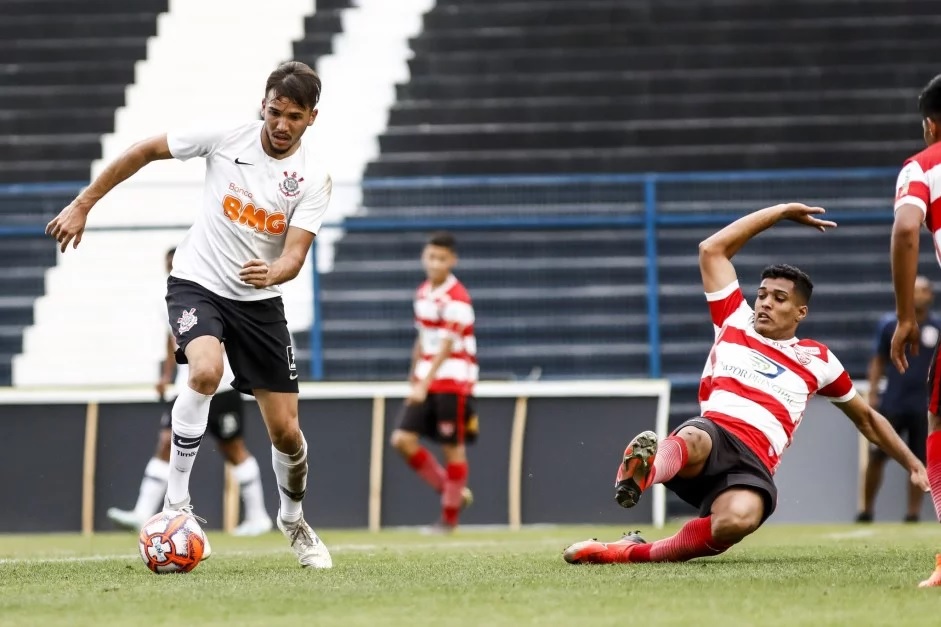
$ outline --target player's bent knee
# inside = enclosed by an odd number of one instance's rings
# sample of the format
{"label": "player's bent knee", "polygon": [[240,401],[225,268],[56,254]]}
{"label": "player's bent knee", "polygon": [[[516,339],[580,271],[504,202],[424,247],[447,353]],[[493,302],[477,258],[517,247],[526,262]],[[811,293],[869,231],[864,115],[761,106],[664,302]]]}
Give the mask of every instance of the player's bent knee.
{"label": "player's bent knee", "polygon": [[941,431],[941,416],[936,415],[932,413],[928,413],[928,429],[929,433]]}
{"label": "player's bent knee", "polygon": [[680,430],[676,435],[685,441],[687,448],[687,464],[692,465],[705,460],[710,454],[712,447],[712,440],[708,433],[696,427],[688,426]]}
{"label": "player's bent knee", "polygon": [[270,431],[269,433],[272,444],[276,450],[289,455],[296,453],[301,448],[303,440],[299,426],[296,420],[291,422],[279,429]]}
{"label": "player's bent knee", "polygon": [[223,372],[223,367],[221,362],[218,364],[204,363],[191,365],[189,373],[188,383],[191,388],[200,393],[206,395],[210,395],[214,394],[220,383]]}
{"label": "player's bent knee", "polygon": [[390,438],[390,443],[392,447],[401,452],[408,452],[417,446],[418,442],[418,438],[416,434],[404,430],[396,429],[393,432]]}

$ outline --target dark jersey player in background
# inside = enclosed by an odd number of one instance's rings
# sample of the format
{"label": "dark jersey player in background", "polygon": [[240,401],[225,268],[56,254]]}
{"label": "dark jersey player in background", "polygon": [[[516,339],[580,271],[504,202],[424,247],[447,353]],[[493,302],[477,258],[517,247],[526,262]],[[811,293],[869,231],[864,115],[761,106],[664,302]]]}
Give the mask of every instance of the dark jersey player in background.
{"label": "dark jersey player in background", "polygon": [[[920,328],[920,352],[909,359],[909,369],[902,374],[890,362],[891,339],[897,324],[897,317],[890,313],[879,322],[874,351],[869,367],[869,403],[885,416],[900,435],[907,438],[908,446],[921,461],[925,462],[925,454],[927,397],[924,392],[934,350],[938,342],[941,323],[930,311],[933,295],[931,283],[926,277],[920,275],[916,281],[915,302],[917,320]],[[872,522],[874,506],[888,456],[879,447],[871,446],[865,474],[862,510],[857,517],[857,522]],[[909,484],[905,522],[917,522],[924,494],[917,486]],[[885,388],[880,396],[879,384],[885,376]]]}

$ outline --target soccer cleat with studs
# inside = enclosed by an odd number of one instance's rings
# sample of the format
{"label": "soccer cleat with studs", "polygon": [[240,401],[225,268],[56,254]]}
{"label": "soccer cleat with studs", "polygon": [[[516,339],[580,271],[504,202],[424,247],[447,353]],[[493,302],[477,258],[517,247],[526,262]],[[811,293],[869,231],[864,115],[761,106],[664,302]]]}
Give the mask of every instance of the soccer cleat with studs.
{"label": "soccer cleat with studs", "polygon": [[644,431],[633,438],[624,451],[623,459],[618,471],[615,484],[616,492],[615,497],[619,505],[626,508],[635,506],[641,495],[651,484],[653,467],[658,445],[658,437],[653,431]]}

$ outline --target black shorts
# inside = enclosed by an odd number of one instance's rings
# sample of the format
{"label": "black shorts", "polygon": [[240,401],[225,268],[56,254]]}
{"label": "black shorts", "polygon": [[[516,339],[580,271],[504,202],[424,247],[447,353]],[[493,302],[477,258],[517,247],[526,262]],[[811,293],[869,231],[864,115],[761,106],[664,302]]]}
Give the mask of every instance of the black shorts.
{"label": "black shorts", "polygon": [[[884,415],[893,427],[898,435],[906,438],[908,446],[918,459],[924,463],[926,459],[926,441],[928,436],[927,417],[926,413],[919,412],[915,413],[907,412],[899,413],[882,411]],[[884,460],[889,456],[876,445],[871,445],[869,452],[871,458]]]}
{"label": "black shorts", "polygon": [[177,343],[176,362],[182,364],[186,363],[185,348],[193,339],[203,336],[212,336],[225,343],[225,350],[235,376],[231,384],[237,391],[252,395],[255,388],[277,392],[298,393],[298,387],[294,348],[287,326],[282,299],[277,297],[256,301],[238,301],[222,297],[193,282],[170,276],[166,297],[170,325]]}
{"label": "black shorts", "polygon": [[709,516],[714,501],[723,492],[731,488],[744,487],[754,489],[762,495],[764,502],[763,524],[776,508],[777,490],[770,472],[764,465],[742,441],[710,420],[702,417],[697,417],[686,421],[675,430],[674,434],[685,427],[691,426],[706,432],[712,440],[712,450],[701,472],[697,477],[686,479],[677,477],[665,483],[665,487],[679,496],[682,500],[699,509],[700,516]]}
{"label": "black shorts", "polygon": [[398,429],[415,433],[441,443],[450,444],[471,444],[476,441],[479,431],[479,424],[474,396],[449,393],[428,394],[424,403],[417,405],[404,404],[399,416]]}
{"label": "black shorts", "polygon": [[[244,412],[241,394],[235,390],[227,390],[213,396],[210,404],[207,431],[222,443],[241,437],[243,433]],[[161,417],[160,424],[162,429],[170,429],[172,425],[172,419],[171,415],[172,403],[168,403],[166,410]]]}

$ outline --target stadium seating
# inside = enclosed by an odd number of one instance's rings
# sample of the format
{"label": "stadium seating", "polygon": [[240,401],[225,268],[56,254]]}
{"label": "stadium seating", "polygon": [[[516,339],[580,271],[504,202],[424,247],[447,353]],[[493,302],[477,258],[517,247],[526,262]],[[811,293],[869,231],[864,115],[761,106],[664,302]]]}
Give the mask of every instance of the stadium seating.
{"label": "stadium seating", "polygon": [[[31,188],[5,188],[0,195],[0,227],[29,227],[46,222],[71,200],[81,182],[88,180],[90,162],[101,155],[100,135],[113,129],[115,108],[123,104],[125,85],[133,79],[134,63],[144,57],[147,39],[156,33],[156,16],[167,9],[167,0],[140,0],[131,10],[126,3],[112,0],[16,0],[0,3],[0,70],[4,85],[0,95],[0,184],[36,184]],[[4,239],[0,260],[0,386],[10,384],[13,355],[21,351],[23,328],[33,322],[33,302],[44,292],[44,273],[57,262],[54,246],[48,239],[26,235]],[[56,185],[60,182],[73,182],[73,185]]]}
{"label": "stadium seating", "polygon": [[[921,146],[914,102],[918,89],[935,70],[924,63],[938,19],[930,2],[845,1],[751,2],[489,1],[441,0],[425,17],[425,30],[412,41],[411,80],[400,85],[379,157],[368,165],[362,216],[399,223],[432,218],[506,220],[567,216],[639,216],[643,206],[640,186],[573,183],[563,178],[556,184],[522,190],[484,178],[477,184],[449,184],[436,179],[394,189],[367,185],[394,176],[549,174],[849,166],[895,166]],[[481,374],[486,377],[642,375],[648,372],[644,239],[639,230],[512,231],[482,229],[460,233],[461,275],[478,303]],[[322,278],[324,367],[327,378],[400,378],[407,367],[411,337],[409,297],[422,276],[417,258],[425,229],[407,233],[349,232],[337,246],[334,269]],[[786,230],[769,235],[739,260],[747,287],[771,258],[807,266],[820,285],[805,333],[828,339],[857,377],[864,372],[872,325],[891,304],[888,264],[888,226],[844,226],[819,242],[810,234]],[[888,174],[864,180],[750,182],[658,186],[660,212],[734,215],[787,198],[818,202],[835,212],[868,212],[876,222],[886,219],[895,176]],[[697,242],[716,227],[663,228],[658,236],[663,375],[696,379],[711,337],[696,272]],[[933,263],[930,242],[925,242],[925,263]]]}
{"label": "stadium seating", "polygon": [[687,0],[652,1],[594,0],[587,2],[548,0],[440,0],[425,19],[425,30],[413,40],[412,81],[400,86],[388,131],[381,137],[382,155],[367,170],[367,176],[722,170],[818,166],[835,167],[894,164],[905,157],[920,134],[913,101],[918,88],[938,70],[932,60],[939,19],[936,5],[928,0],[904,2],[831,0],[702,2]]}

